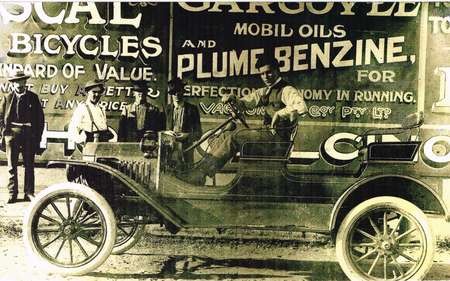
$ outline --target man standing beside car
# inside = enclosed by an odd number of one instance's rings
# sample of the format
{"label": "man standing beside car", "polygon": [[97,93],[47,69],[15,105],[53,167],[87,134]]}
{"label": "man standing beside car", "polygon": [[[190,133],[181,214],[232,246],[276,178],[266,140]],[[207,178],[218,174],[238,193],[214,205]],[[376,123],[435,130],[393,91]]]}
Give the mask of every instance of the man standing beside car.
{"label": "man standing beside car", "polygon": [[103,108],[99,104],[101,97],[105,91],[105,85],[103,81],[94,80],[87,82],[83,90],[88,93],[85,103],[80,103],[73,113],[68,129],[69,139],[75,143],[81,152],[87,142],[102,142],[110,140],[113,137],[112,133],[108,130],[106,114]]}
{"label": "man standing beside car", "polygon": [[153,131],[157,132],[161,130],[165,127],[164,123],[165,121],[163,112],[162,114],[158,107],[148,102],[147,97],[148,89],[146,81],[135,81],[133,87],[134,102],[125,106],[122,111],[119,124],[118,137],[119,141],[126,142],[139,142],[147,130],[148,131]]}
{"label": "man standing beside car", "polygon": [[[184,88],[185,84],[181,79],[177,77],[168,82],[168,94],[171,95],[173,103],[168,106],[166,114],[167,118],[167,130],[172,131],[180,145],[181,144],[179,151],[186,149],[202,136],[202,131],[200,119],[200,114],[197,106],[186,101],[184,97]],[[187,166],[191,165],[194,161],[194,150],[180,153],[180,160]]]}
{"label": "man standing beside car", "polygon": [[4,96],[0,102],[0,127],[5,143],[9,177],[8,183],[9,197],[7,203],[16,203],[18,194],[18,181],[17,170],[19,153],[21,153],[25,169],[24,182],[24,201],[30,201],[34,195],[35,185],[34,165],[36,151],[39,147],[44,127],[44,115],[41,103],[37,95],[26,88],[26,81],[31,77],[26,75],[21,70],[8,80],[12,83],[12,91]]}

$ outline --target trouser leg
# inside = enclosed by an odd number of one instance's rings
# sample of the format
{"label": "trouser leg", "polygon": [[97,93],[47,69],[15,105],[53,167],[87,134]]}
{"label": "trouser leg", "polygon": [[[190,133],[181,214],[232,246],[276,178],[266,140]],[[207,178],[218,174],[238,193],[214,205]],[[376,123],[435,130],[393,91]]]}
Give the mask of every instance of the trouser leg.
{"label": "trouser leg", "polygon": [[9,176],[8,183],[7,187],[9,192],[10,197],[17,197],[18,190],[17,169],[18,161],[19,147],[15,133],[11,133],[13,134],[9,136],[5,136],[5,141],[7,161],[7,167]]}
{"label": "trouser leg", "polygon": [[184,162],[187,167],[191,167],[194,162],[194,149],[192,149],[186,152],[184,152],[184,150],[190,146],[193,142],[188,140],[182,143],[181,148],[183,150],[182,156],[183,154],[183,160]]}
{"label": "trouser leg", "polygon": [[35,186],[34,163],[35,165],[35,148],[36,144],[32,140],[32,134],[25,131],[22,135],[21,141],[22,151],[22,156],[25,170],[24,181],[24,194],[34,194]]}
{"label": "trouser leg", "polygon": [[211,149],[207,155],[192,169],[187,172],[180,175],[181,178],[190,183],[199,185],[205,181],[205,175],[212,176],[220,169],[235,155],[241,150],[242,145],[248,142],[278,142],[283,140],[278,134],[273,135],[270,130],[253,130],[245,129],[232,132],[226,132],[215,140],[211,145]]}
{"label": "trouser leg", "polygon": [[[215,145],[212,148],[205,160],[205,169],[211,174],[215,173],[215,171],[221,168],[238,152],[240,152],[242,145],[248,142],[256,143],[259,142],[277,142],[282,141],[282,138],[277,134],[274,135],[270,130],[254,129],[242,129],[232,132],[225,132],[221,138],[217,140]],[[211,162],[215,163],[212,166]]]}
{"label": "trouser leg", "polygon": [[235,153],[235,147],[233,139],[235,132],[231,132],[227,131],[221,135],[212,143],[210,151],[208,153],[200,163],[202,167],[206,172],[207,174],[211,175],[215,173],[216,171],[224,166],[226,162],[230,160]]}
{"label": "trouser leg", "polygon": [[235,139],[234,141],[235,136],[238,131],[226,131],[215,140],[210,149],[209,154],[213,156],[218,159],[224,159],[225,162],[229,160],[236,153],[235,150]]}

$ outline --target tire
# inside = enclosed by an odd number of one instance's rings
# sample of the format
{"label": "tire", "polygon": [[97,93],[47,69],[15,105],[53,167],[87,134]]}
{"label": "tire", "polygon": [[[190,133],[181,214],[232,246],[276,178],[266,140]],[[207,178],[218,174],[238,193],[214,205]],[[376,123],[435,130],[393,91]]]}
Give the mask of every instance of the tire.
{"label": "tire", "polygon": [[145,225],[131,222],[122,221],[117,224],[117,231],[116,240],[112,252],[113,255],[119,255],[124,253],[128,250],[132,248],[141,239],[145,232]]}
{"label": "tire", "polygon": [[340,265],[345,274],[352,280],[422,280],[432,266],[435,243],[433,235],[425,215],[419,208],[406,200],[395,197],[384,196],[370,199],[356,206],[345,218],[339,228],[336,240],[336,254]]}
{"label": "tire", "polygon": [[94,190],[84,185],[69,182],[54,185],[39,193],[31,203],[25,215],[23,231],[24,242],[30,261],[37,262],[47,271],[65,275],[80,275],[90,272],[103,264],[110,254],[114,245],[116,234],[116,223],[114,213],[106,200]]}

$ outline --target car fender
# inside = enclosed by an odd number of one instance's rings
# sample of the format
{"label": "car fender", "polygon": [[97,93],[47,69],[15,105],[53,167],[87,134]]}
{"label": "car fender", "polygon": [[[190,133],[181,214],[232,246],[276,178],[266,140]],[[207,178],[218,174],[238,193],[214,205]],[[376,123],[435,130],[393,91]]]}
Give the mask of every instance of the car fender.
{"label": "car fender", "polygon": [[138,186],[142,186],[141,184],[135,181],[126,175],[114,169],[107,165],[95,162],[75,160],[56,160],[54,161],[50,161],[46,166],[51,167],[65,165],[69,165],[76,166],[93,168],[110,175],[132,190],[148,203],[158,213],[166,220],[170,223],[177,228],[182,228],[183,222],[180,218],[175,215],[158,200],[158,194],[151,191],[147,188],[138,188]]}
{"label": "car fender", "polygon": [[[329,230],[332,231],[335,229],[339,214],[342,208],[352,195],[353,195],[357,192],[369,187],[371,183],[382,182],[387,179],[394,180],[405,181],[409,183],[413,183],[417,186],[420,187],[421,191],[425,191],[427,194],[427,196],[431,196],[438,204],[441,209],[440,214],[444,215],[446,220],[449,221],[450,219],[447,206],[441,197],[437,193],[434,189],[424,182],[413,177],[403,175],[393,174],[383,174],[362,179],[349,187],[338,199],[334,204],[332,212],[329,223]],[[366,198],[361,198],[360,202],[366,200],[375,196],[368,195]],[[392,194],[390,195],[396,196],[402,198],[402,194]],[[402,188],[406,189],[409,187],[402,187],[400,184],[396,189],[400,189]],[[384,194],[377,194],[376,196],[381,196]]]}

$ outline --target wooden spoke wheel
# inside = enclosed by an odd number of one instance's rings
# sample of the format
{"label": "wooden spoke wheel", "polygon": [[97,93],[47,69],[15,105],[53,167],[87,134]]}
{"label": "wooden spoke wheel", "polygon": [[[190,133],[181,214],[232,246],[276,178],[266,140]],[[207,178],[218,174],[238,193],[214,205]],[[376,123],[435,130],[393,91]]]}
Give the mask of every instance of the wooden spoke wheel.
{"label": "wooden spoke wheel", "polygon": [[27,212],[24,222],[24,235],[25,245],[30,256],[52,272],[68,275],[77,275],[84,274],[93,270],[102,264],[107,258],[111,252],[116,238],[116,222],[112,209],[104,198],[91,188],[75,183],[63,183],[48,188],[39,194],[32,202]]}
{"label": "wooden spoke wheel", "polygon": [[417,207],[408,201],[394,197],[377,197],[359,204],[346,216],[339,229],[336,242],[337,257],[342,269],[351,280],[422,280],[431,267],[435,245],[433,236],[424,213]]}

